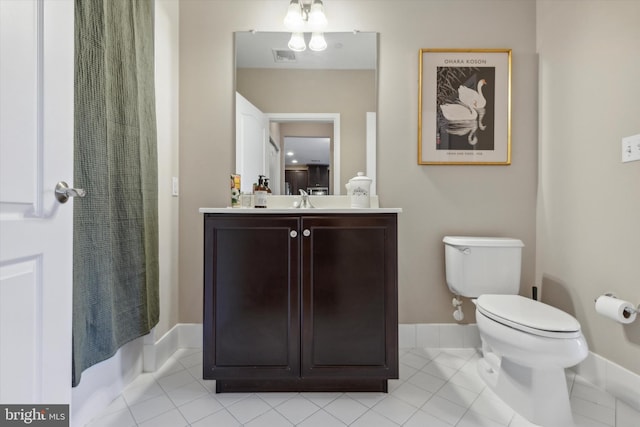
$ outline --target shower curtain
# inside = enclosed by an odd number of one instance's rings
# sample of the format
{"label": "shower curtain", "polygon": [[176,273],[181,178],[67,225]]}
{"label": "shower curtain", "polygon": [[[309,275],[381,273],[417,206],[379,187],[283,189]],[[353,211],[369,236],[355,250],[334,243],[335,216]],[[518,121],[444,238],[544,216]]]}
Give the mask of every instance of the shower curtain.
{"label": "shower curtain", "polygon": [[87,190],[87,197],[74,204],[73,305],[73,387],[79,384],[83,370],[110,357],[124,344],[149,332],[158,321],[159,313],[158,288],[158,251],[157,154],[154,87],[153,0],[75,0],[75,102],[74,181],[76,186]]}

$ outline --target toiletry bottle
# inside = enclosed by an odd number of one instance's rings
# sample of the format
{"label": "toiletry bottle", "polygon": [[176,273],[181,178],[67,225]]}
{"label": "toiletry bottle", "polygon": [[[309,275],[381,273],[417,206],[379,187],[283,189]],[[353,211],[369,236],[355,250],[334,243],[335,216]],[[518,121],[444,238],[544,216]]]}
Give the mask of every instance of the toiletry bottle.
{"label": "toiletry bottle", "polygon": [[266,188],[264,184],[264,176],[260,174],[258,184],[254,192],[255,208],[267,208],[267,192]]}
{"label": "toiletry bottle", "polygon": [[272,191],[269,186],[269,178],[265,178],[264,180],[264,184],[266,188],[268,194],[271,194],[272,192]]}
{"label": "toiletry bottle", "polygon": [[238,174],[231,174],[231,207],[240,207],[240,202],[241,194],[240,190],[241,186],[241,176]]}

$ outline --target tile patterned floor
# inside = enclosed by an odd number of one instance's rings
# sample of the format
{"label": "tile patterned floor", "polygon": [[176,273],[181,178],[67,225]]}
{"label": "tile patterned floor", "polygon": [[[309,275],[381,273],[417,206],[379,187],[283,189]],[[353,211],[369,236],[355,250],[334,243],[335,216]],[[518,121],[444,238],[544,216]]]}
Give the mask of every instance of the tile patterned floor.
{"label": "tile patterned floor", "polygon": [[[358,427],[535,427],[513,411],[486,387],[476,371],[477,351],[473,349],[405,349],[400,352],[400,379],[389,381],[389,393],[278,393],[214,394],[215,381],[202,380],[202,349],[180,349],[156,372],[142,374],[98,417],[91,422],[87,427],[229,427],[233,426],[264,427],[296,426],[309,427],[353,426]],[[569,371],[567,377],[575,421],[578,427],[638,427],[639,413]]]}

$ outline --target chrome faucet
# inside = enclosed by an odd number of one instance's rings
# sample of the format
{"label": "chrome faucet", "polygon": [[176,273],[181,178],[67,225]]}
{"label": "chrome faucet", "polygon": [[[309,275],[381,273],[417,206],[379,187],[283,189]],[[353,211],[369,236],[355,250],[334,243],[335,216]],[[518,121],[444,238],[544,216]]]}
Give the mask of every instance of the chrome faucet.
{"label": "chrome faucet", "polygon": [[299,189],[299,190],[302,200],[299,206],[297,207],[302,208],[315,208],[311,203],[309,200],[309,196],[307,192],[302,189]]}

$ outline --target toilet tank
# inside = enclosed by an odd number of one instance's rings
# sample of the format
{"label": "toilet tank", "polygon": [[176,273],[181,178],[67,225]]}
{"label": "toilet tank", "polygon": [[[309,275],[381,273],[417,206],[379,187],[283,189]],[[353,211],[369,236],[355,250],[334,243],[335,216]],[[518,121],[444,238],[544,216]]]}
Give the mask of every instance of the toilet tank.
{"label": "toilet tank", "polygon": [[524,245],[521,240],[510,238],[480,237],[446,236],[443,240],[445,247],[445,259],[446,281],[448,286],[452,293],[466,297],[474,298],[484,294],[518,294],[520,286],[521,262],[521,252]]}

